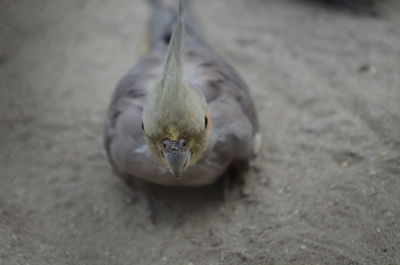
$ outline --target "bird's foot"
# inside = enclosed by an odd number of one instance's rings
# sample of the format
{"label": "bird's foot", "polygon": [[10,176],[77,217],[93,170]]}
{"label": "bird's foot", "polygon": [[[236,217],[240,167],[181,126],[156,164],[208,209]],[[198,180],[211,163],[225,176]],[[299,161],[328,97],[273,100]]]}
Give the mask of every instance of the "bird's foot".
{"label": "bird's foot", "polygon": [[230,199],[230,197],[232,190],[232,185],[231,176],[228,176],[230,175],[226,173],[222,176],[221,183],[221,191],[222,199],[225,203],[226,202]]}
{"label": "bird's foot", "polygon": [[123,175],[121,177],[130,189],[134,192],[132,195],[132,201],[139,203],[142,208],[147,219],[154,225],[156,224],[156,213],[155,204],[156,200],[152,194],[150,184],[135,177]]}
{"label": "bird's foot", "polygon": [[252,182],[250,181],[252,174],[251,169],[248,161],[238,161],[230,166],[230,167],[225,173],[222,177],[221,182],[221,186],[222,200],[227,201],[232,200],[233,197],[238,194],[242,198],[251,196],[253,190],[250,184]]}
{"label": "bird's foot", "polygon": [[156,213],[154,201],[150,196],[144,195],[146,196],[142,196],[141,200],[141,204],[143,208],[145,215],[146,218],[151,221],[152,225],[156,225]]}

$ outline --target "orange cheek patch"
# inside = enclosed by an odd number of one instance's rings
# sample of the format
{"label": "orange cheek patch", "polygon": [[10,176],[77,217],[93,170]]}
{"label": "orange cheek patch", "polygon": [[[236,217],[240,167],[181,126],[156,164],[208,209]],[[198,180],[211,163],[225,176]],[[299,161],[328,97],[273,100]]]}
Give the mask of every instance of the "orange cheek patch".
{"label": "orange cheek patch", "polygon": [[208,110],[205,114],[207,118],[208,122],[207,127],[208,132],[210,132],[212,129],[212,121],[211,116]]}

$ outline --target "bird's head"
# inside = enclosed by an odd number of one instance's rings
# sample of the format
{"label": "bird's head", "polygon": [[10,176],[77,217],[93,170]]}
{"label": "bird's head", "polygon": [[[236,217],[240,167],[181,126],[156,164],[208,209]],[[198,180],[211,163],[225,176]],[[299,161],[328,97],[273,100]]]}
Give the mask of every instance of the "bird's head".
{"label": "bird's head", "polygon": [[[187,167],[196,163],[201,157],[207,145],[207,141],[208,133],[211,127],[211,122],[210,117],[207,111],[207,106],[203,97],[192,89],[188,88],[183,90],[176,87],[169,87],[169,85],[161,81],[157,84],[145,105],[143,119],[143,130],[149,147],[153,155],[163,163],[175,177],[181,177],[184,171]],[[157,93],[157,91],[165,91],[165,93]],[[174,93],[179,91],[181,93]]]}
{"label": "bird's head", "polygon": [[164,66],[164,70],[148,97],[144,106],[143,115],[143,128],[145,137],[152,154],[165,165],[174,176],[180,178],[187,167],[196,163],[201,157],[207,145],[207,141],[208,133],[211,127],[211,121],[207,109],[207,104],[205,99],[201,92],[194,90],[184,78],[184,69],[183,65],[184,49],[184,26],[182,16],[182,0],[181,2],[179,16],[171,38],[166,59]]}

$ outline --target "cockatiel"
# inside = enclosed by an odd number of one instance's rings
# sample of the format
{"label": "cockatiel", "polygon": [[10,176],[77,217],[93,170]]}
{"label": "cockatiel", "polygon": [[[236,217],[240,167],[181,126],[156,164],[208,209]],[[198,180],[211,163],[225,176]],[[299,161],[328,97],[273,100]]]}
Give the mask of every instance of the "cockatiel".
{"label": "cockatiel", "polygon": [[238,162],[251,160],[257,154],[261,140],[255,108],[246,85],[233,68],[203,40],[189,4],[179,1],[179,12],[174,11],[159,0],[152,0],[151,5],[153,14],[150,21],[149,48],[139,61],[120,81],[113,95],[106,120],[104,142],[109,161],[115,172],[126,180],[138,179],[167,186],[201,186],[214,183],[232,165]]}

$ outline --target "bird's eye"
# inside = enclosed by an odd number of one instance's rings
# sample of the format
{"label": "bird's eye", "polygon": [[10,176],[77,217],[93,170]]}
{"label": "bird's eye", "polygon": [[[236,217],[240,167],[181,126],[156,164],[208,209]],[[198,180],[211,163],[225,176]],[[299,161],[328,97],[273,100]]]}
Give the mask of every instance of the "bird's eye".
{"label": "bird's eye", "polygon": [[184,148],[188,146],[186,145],[188,145],[186,140],[184,139],[180,139],[179,142],[180,146]]}
{"label": "bird's eye", "polygon": [[205,128],[207,128],[208,124],[208,118],[209,117],[205,116]]}

